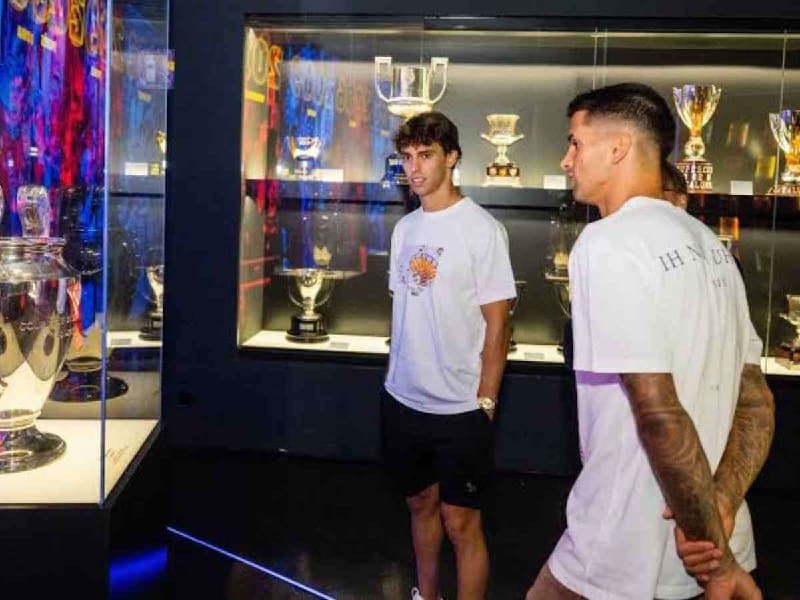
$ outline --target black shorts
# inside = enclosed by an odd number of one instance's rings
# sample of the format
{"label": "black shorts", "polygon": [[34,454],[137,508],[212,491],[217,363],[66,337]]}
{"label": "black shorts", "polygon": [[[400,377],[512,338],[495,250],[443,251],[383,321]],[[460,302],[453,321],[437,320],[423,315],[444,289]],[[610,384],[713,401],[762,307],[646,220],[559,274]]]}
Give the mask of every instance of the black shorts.
{"label": "black shorts", "polygon": [[412,497],[435,483],[439,483],[439,500],[451,505],[479,509],[494,461],[494,427],[487,414],[482,409],[451,415],[440,415],[421,412],[406,407],[384,391],[382,395],[382,436],[384,464],[390,476],[405,497]]}

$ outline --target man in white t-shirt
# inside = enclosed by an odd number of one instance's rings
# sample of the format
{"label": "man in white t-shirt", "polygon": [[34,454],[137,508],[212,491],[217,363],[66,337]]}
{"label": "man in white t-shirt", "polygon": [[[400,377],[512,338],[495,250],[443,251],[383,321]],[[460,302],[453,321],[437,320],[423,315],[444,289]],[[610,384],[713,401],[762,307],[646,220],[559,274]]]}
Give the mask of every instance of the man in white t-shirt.
{"label": "man in white t-shirt", "polygon": [[[569,106],[569,147],[561,165],[572,181],[575,199],[598,207],[602,219],[586,226],[572,250],[569,263],[582,470],[568,498],[566,531],[528,593],[528,600],[572,598],[645,600],[691,598],[705,591],[708,598],[761,598],[749,571],[755,567],[752,527],[744,496],[766,458],[774,426],[772,398],[759,367],[761,343],[752,326],[742,280],[732,256],[705,225],[661,198],[661,165],[673,147],[674,122],[667,104],[653,89],[639,84],[619,84],[577,96]],[[667,505],[676,521],[662,518]],[[698,542],[688,545],[683,536]],[[684,564],[676,550],[676,537]]]}
{"label": "man in white t-shirt", "polygon": [[411,190],[419,196],[422,206],[400,220],[394,229],[391,244],[389,287],[393,295],[391,346],[382,410],[382,428],[385,465],[406,499],[410,511],[418,584],[412,591],[413,599],[439,599],[439,552],[445,532],[455,549],[458,579],[458,599],[484,599],[488,577],[488,556],[481,523],[480,500],[493,463],[493,415],[506,359],[509,336],[509,300],[516,296],[505,227],[453,185],[452,172],[461,156],[457,128],[444,114],[430,111],[412,118],[402,125],[394,138]]}

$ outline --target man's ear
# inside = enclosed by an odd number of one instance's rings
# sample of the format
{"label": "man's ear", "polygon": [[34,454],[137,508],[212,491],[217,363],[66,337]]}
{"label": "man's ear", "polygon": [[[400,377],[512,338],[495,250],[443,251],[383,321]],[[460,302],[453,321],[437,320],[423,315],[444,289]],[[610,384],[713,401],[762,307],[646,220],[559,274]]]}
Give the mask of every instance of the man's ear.
{"label": "man's ear", "polygon": [[633,138],[630,132],[621,129],[615,136],[612,146],[612,162],[616,164],[622,161],[628,154],[631,150],[633,145]]}
{"label": "man's ear", "polygon": [[457,150],[453,150],[446,154],[446,163],[447,167],[451,169],[454,168],[458,161],[459,156]]}

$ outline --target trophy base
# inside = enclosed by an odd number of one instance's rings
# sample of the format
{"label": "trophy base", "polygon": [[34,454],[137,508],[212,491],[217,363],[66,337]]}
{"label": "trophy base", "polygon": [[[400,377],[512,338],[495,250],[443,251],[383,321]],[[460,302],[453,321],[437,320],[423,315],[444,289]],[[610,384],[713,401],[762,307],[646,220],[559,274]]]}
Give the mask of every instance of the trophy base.
{"label": "trophy base", "polygon": [[766,195],[772,196],[800,197],[800,183],[783,183],[771,187]]}
{"label": "trophy base", "polygon": [[0,431],[0,473],[10,473],[30,470],[48,464],[63,454],[66,448],[66,442],[55,434],[40,432],[35,426],[31,426],[18,431]]}
{"label": "trophy base", "polygon": [[291,327],[286,333],[286,338],[291,341],[303,343],[315,343],[327,341],[329,338],[325,325],[324,318],[320,315],[315,315],[311,317],[300,315],[293,315],[291,319]]}
{"label": "trophy base", "polygon": [[[70,372],[66,377],[55,384],[49,398],[54,401],[72,403],[99,401],[102,396],[101,381],[102,371],[94,371],[92,372]],[[120,378],[107,375],[105,382],[106,401],[126,394],[129,388],[126,382]]]}
{"label": "trophy base", "polygon": [[517,188],[521,187],[521,182],[519,177],[486,176],[482,187],[512,187]]}
{"label": "trophy base", "polygon": [[683,174],[686,181],[688,191],[691,193],[711,193],[713,189],[712,179],[713,169],[712,163],[702,160],[695,161],[687,160],[676,162],[677,169]]}
{"label": "trophy base", "polygon": [[156,313],[148,315],[148,323],[141,328],[139,334],[141,339],[147,341],[159,341],[162,339],[163,319],[163,314]]}

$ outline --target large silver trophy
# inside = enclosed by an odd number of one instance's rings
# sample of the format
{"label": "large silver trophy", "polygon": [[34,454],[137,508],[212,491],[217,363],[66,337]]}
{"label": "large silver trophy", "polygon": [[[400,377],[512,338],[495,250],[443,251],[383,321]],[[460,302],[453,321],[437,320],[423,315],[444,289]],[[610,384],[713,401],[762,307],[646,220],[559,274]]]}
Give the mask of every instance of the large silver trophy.
{"label": "large silver trophy", "polygon": [[677,112],[682,121],[690,129],[690,137],[684,147],[684,158],[675,164],[685,177],[689,192],[702,193],[712,192],[713,187],[712,178],[713,164],[705,159],[705,145],[701,136],[702,129],[708,122],[716,109],[722,93],[722,87],[714,85],[699,85],[687,84],[682,86],[673,88],[673,97]]}
{"label": "large silver trophy", "polygon": [[781,317],[795,327],[795,337],[792,341],[781,343],[781,348],[786,352],[786,357],[779,361],[785,366],[794,370],[800,370],[800,295],[790,294],[786,294],[787,308],[787,312],[779,314]]}
{"label": "large silver trophy", "polygon": [[516,134],[515,129],[519,116],[515,114],[490,114],[486,116],[489,126],[489,134],[481,133],[481,137],[497,148],[497,154],[493,161],[486,169],[486,174],[484,186],[499,186],[520,187],[520,170],[517,164],[507,157],[507,152],[509,146],[524,138],[524,134]]}
{"label": "large silver trophy", "polygon": [[[386,103],[389,112],[406,120],[418,114],[432,110],[434,105],[443,97],[447,87],[447,71],[449,59],[445,57],[432,57],[429,66],[419,65],[393,65],[391,56],[376,56],[374,60],[374,81],[376,92],[379,98]],[[402,159],[396,152],[386,158],[385,174],[383,179],[384,183],[407,185],[408,182],[402,167]],[[439,93],[431,99],[431,84],[438,73],[441,73],[441,87]],[[385,78],[389,83],[389,92],[386,96],[381,89]]]}
{"label": "large silver trophy", "polygon": [[772,132],[779,147],[784,151],[786,167],[781,176],[781,183],[774,186],[769,190],[768,195],[787,196],[800,196],[800,110],[793,110],[787,109],[777,113],[769,113],[769,119]]}
{"label": "large silver trophy", "polygon": [[0,237],[0,363],[0,472],[24,471],[51,462],[65,451],[65,442],[55,434],[39,432],[35,423],[52,388],[72,341],[75,316],[78,312],[79,284],[78,274],[64,262],[62,255],[65,240],[58,238],[49,239],[40,235],[49,219],[49,203],[40,203],[41,197],[33,193],[33,205],[26,199],[18,207],[23,223],[24,237]]}
{"label": "large silver trophy", "polygon": [[156,341],[162,339],[163,321],[164,268],[163,264],[147,266],[145,270],[149,291],[149,299],[153,308],[147,314],[147,321],[140,331],[140,337],[145,340]]}

